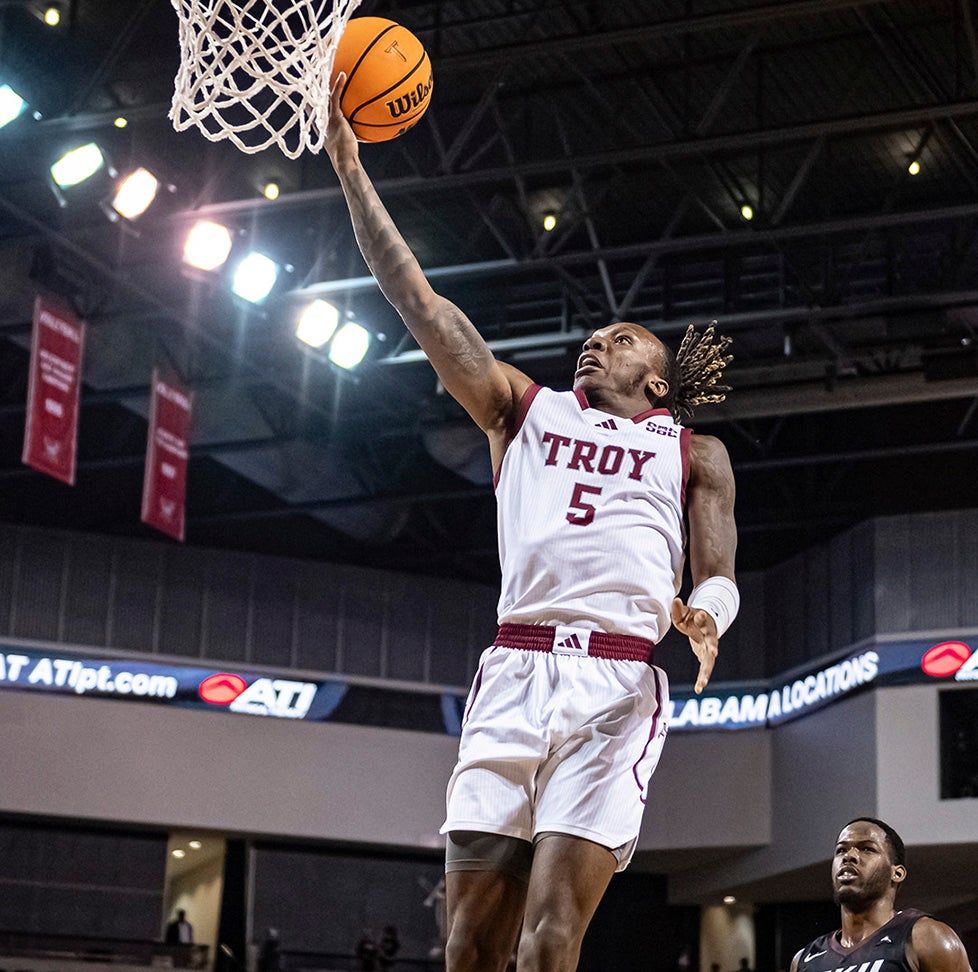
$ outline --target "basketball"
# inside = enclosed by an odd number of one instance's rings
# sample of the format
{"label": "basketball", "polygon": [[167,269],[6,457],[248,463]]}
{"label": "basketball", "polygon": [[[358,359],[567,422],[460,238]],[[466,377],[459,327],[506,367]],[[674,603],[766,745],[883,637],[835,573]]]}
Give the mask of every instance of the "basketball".
{"label": "basketball", "polygon": [[339,43],[332,74],[333,82],[340,73],[348,75],[341,106],[358,139],[364,142],[379,142],[391,140],[414,126],[424,114],[430,102],[433,80],[430,60],[422,44],[410,31],[393,21],[376,17],[360,17],[349,21]]}

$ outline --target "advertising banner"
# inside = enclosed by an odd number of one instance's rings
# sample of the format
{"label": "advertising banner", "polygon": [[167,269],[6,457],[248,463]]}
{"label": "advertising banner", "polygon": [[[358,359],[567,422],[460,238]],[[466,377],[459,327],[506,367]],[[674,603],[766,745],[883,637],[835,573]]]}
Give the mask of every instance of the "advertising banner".
{"label": "advertising banner", "polygon": [[[102,697],[264,717],[393,726],[391,712],[405,707],[406,694],[402,687],[349,682],[340,677],[312,681],[270,672],[115,658],[25,648],[0,642],[0,688]],[[689,691],[674,691],[667,716],[670,732],[733,730],[770,727],[807,715],[863,689],[907,684],[978,683],[978,649],[962,641],[902,641],[878,644],[823,665],[750,686],[717,685],[698,696]],[[408,720],[401,728],[460,734],[466,697],[464,690],[436,695],[415,694],[406,709],[419,712],[430,701],[435,716]]]}
{"label": "advertising banner", "polygon": [[85,337],[85,326],[64,303],[50,297],[38,296],[35,302],[25,432],[22,462],[71,486],[75,481],[81,372]]}
{"label": "advertising banner", "polygon": [[153,373],[141,517],[142,521],[176,540],[183,541],[185,536],[185,504],[192,398],[191,394],[171,379],[163,380],[155,369]]}

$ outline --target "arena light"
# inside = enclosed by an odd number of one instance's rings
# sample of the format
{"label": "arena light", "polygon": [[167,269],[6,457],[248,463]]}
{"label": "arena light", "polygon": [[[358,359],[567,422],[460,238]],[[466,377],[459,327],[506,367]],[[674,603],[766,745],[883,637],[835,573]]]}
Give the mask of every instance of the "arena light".
{"label": "arena light", "polygon": [[242,259],[235,270],[232,280],[232,290],[235,295],[251,303],[260,303],[269,295],[274,287],[281,268],[277,263],[263,253],[254,250]]}
{"label": "arena light", "polygon": [[189,848],[193,850],[198,850],[202,848],[202,841],[194,839],[196,840],[190,840],[188,844]]}
{"label": "arena light", "polygon": [[726,895],[723,899],[723,903],[728,906],[736,903],[736,897],[732,895]]}
{"label": "arena light", "polygon": [[60,25],[62,17],[60,8],[56,6],[52,5],[46,8],[43,15],[43,19],[45,24],[50,27],[56,27]]}
{"label": "arena light", "polygon": [[196,223],[189,232],[184,245],[183,256],[184,262],[193,267],[205,271],[214,271],[223,265],[229,257],[233,243],[231,231],[225,226],[214,222],[203,220]]}
{"label": "arena light", "polygon": [[183,859],[186,855],[186,851],[180,848],[172,850],[171,854],[174,858],[179,859]]}
{"label": "arena light", "polygon": [[126,128],[128,124],[128,120],[123,116],[119,116],[114,119],[113,125],[118,129],[122,129]]}
{"label": "arena light", "polygon": [[915,176],[919,174],[921,170],[921,166],[919,160],[912,160],[908,167],[908,172],[910,176]]}
{"label": "arena light", "polygon": [[272,181],[265,184],[262,190],[262,192],[265,198],[270,201],[274,201],[278,199],[280,195],[280,187],[278,183]]}
{"label": "arena light", "polygon": [[741,216],[746,221],[751,221],[754,217],[754,211],[752,206],[748,204],[743,204],[740,209]]}
{"label": "arena light", "polygon": [[353,322],[349,322],[341,327],[336,333],[330,345],[329,358],[336,365],[347,370],[355,368],[361,363],[367,352],[370,342],[370,334],[366,329]]}
{"label": "arena light", "polygon": [[1,84],[0,89],[0,129],[15,120],[27,107],[26,101],[7,84]]}
{"label": "arena light", "polygon": [[332,338],[338,327],[340,314],[338,308],[330,302],[320,299],[316,299],[303,310],[298,320],[295,332],[297,339],[309,346],[317,349],[322,347]]}
{"label": "arena light", "polygon": [[141,166],[124,178],[119,184],[111,203],[112,210],[124,219],[135,220],[147,210],[156,197],[160,184],[159,179],[146,169]]}
{"label": "arena light", "polygon": [[105,166],[106,161],[102,151],[96,143],[90,142],[71,149],[58,159],[50,168],[50,174],[56,185],[61,189],[67,189],[78,185],[87,180]]}
{"label": "arena light", "polygon": [[543,222],[543,227],[546,232],[553,232],[557,226],[557,216],[553,213],[548,213],[544,215]]}

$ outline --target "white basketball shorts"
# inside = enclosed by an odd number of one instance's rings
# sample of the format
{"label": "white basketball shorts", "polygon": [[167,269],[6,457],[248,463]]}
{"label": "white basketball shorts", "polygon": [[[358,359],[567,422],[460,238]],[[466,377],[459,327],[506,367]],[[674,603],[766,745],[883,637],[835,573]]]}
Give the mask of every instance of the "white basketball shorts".
{"label": "white basketball shorts", "polygon": [[[628,652],[601,646],[629,642],[651,647],[647,641],[592,633],[580,628],[504,625],[495,645],[484,651],[466,706],[457,763],[447,789],[447,818],[440,832],[462,830],[495,833],[531,841],[539,834],[553,832],[583,837],[615,851],[622,871],[631,859],[640,829],[650,779],[657,765],[667,733],[668,684],[665,672]],[[534,648],[505,647],[507,643],[535,644]],[[533,633],[524,639],[518,631]]]}

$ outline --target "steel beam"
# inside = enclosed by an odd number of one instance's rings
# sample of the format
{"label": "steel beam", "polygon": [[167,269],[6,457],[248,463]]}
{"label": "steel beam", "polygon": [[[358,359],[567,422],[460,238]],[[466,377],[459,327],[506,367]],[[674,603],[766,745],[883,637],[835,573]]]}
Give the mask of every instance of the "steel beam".
{"label": "steel beam", "polygon": [[[523,260],[502,259],[430,268],[424,271],[428,279],[445,279],[493,275],[513,271],[539,271],[552,269],[554,265],[570,266],[592,263],[597,259],[646,259],[653,253],[688,252],[772,243],[830,235],[978,217],[978,202],[963,205],[899,213],[874,214],[862,217],[851,217],[814,223],[764,229],[747,229],[718,233],[659,239],[639,244],[632,244]],[[377,286],[372,275],[317,283],[290,291],[287,296],[294,299],[303,299],[339,293],[371,290]]]}
{"label": "steel beam", "polygon": [[[702,156],[728,152],[733,153],[809,140],[823,135],[830,137],[891,128],[911,128],[937,120],[978,115],[978,98],[961,101],[928,105],[702,138],[684,139],[643,146],[600,151],[574,157],[518,162],[512,165],[434,176],[412,176],[378,180],[375,186],[383,195],[392,196],[404,193],[436,192],[483,184],[508,183],[515,177],[566,174],[575,168],[582,170]],[[342,189],[336,186],[285,194],[273,203],[260,197],[209,204],[175,214],[171,219],[184,220],[262,211],[272,207],[278,212],[285,208],[317,204],[341,198]]]}

